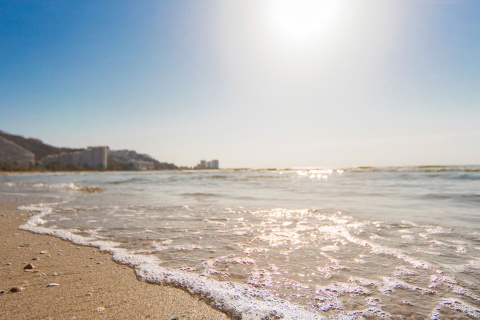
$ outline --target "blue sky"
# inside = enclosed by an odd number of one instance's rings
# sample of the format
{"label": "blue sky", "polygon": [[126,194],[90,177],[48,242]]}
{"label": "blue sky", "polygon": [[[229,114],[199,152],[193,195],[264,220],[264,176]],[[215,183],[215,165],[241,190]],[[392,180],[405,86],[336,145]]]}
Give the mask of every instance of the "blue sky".
{"label": "blue sky", "polygon": [[476,0],[355,0],[139,1],[0,1],[0,130],[37,138],[56,146],[79,147],[107,145],[114,149],[133,149],[179,165],[193,166],[201,159],[219,159],[222,167],[378,166],[405,165],[480,164],[480,2]]}

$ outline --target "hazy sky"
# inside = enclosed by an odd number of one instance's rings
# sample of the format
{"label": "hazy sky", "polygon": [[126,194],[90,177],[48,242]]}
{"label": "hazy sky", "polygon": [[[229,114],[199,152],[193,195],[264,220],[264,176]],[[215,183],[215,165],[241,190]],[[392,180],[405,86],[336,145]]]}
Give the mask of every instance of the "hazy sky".
{"label": "hazy sky", "polygon": [[131,149],[150,154],[159,160],[192,167],[201,159],[219,159],[222,167],[372,166],[446,164],[480,164],[480,0],[272,0],[96,1],[0,0],[0,130],[37,138],[56,146],[79,147],[107,145],[114,149]]}

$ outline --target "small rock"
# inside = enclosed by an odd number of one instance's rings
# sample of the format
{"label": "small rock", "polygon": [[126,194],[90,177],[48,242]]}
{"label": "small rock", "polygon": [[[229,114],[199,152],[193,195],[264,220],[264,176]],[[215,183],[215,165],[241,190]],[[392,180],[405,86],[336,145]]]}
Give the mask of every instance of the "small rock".
{"label": "small rock", "polygon": [[102,313],[106,310],[105,309],[104,307],[98,307],[96,310],[97,312]]}
{"label": "small rock", "polygon": [[15,293],[21,292],[23,289],[23,287],[14,287],[10,289],[10,292]]}
{"label": "small rock", "polygon": [[102,264],[102,262],[97,262],[97,264]]}
{"label": "small rock", "polygon": [[48,285],[47,283],[47,287],[56,287],[60,285],[57,283],[49,283]]}
{"label": "small rock", "polygon": [[90,292],[85,295],[86,296],[92,296],[94,295]]}
{"label": "small rock", "polygon": [[27,270],[31,270],[37,268],[32,264],[28,264],[22,269]]}
{"label": "small rock", "polygon": [[41,277],[47,276],[43,273],[40,273],[36,276]]}
{"label": "small rock", "polygon": [[31,245],[29,244],[23,244],[18,247],[28,247]]}
{"label": "small rock", "polygon": [[8,266],[12,265],[12,264],[8,262],[8,263],[5,264]]}
{"label": "small rock", "polygon": [[61,274],[59,272],[55,272],[51,275],[55,276],[59,276]]}
{"label": "small rock", "polygon": [[49,252],[45,251],[40,251],[40,254],[47,254]]}
{"label": "small rock", "polygon": [[0,290],[0,295],[5,293],[5,291],[4,290]]}
{"label": "small rock", "polygon": [[32,258],[32,260],[37,261],[41,260],[37,257],[33,257],[35,258]]}
{"label": "small rock", "polygon": [[20,284],[23,286],[28,286],[29,285],[28,281],[24,281]]}

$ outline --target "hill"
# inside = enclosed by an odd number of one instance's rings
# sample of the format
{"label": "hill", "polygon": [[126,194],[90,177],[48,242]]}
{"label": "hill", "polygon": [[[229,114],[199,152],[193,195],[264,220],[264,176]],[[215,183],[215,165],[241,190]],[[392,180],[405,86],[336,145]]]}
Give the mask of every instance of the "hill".
{"label": "hill", "polygon": [[[79,156],[77,151],[81,151],[86,152],[86,149],[60,148],[43,143],[40,139],[28,138],[18,135],[13,135],[0,130],[0,137],[1,137],[29,151],[35,155],[36,169],[42,168],[49,170],[79,170],[92,169],[79,162],[78,158],[75,162],[72,158]],[[106,169],[109,170],[169,170],[178,169],[177,165],[170,163],[160,162],[147,154],[140,154],[132,150],[109,150]],[[47,156],[54,156],[48,163],[41,160]],[[9,170],[13,170],[11,166],[7,166]]]}
{"label": "hill", "polygon": [[140,154],[133,150],[109,150],[108,164],[109,162],[108,169],[111,170],[132,170],[141,163],[151,163],[154,170],[169,170],[180,169],[172,163],[160,162],[147,154]]}
{"label": "hill", "polygon": [[50,155],[55,155],[60,153],[65,152],[75,151],[77,149],[64,148],[60,148],[45,144],[41,140],[32,138],[26,138],[22,136],[9,134],[0,130],[0,136],[8,140],[13,142],[18,145],[31,152],[34,153],[36,161],[40,161],[44,157]]}

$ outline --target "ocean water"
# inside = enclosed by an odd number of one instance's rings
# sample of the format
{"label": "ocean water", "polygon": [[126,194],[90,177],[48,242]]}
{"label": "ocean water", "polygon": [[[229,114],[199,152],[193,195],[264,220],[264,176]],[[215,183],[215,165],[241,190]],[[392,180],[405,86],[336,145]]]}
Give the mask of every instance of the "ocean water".
{"label": "ocean water", "polygon": [[0,195],[29,198],[32,204],[21,208],[35,214],[22,228],[34,232],[58,236],[78,244],[95,246],[112,253],[114,261],[134,267],[138,277],[146,281],[176,286],[201,297],[216,308],[242,319],[412,319],[480,319],[480,167],[418,167],[270,170],[241,170],[36,174],[0,175]]}

